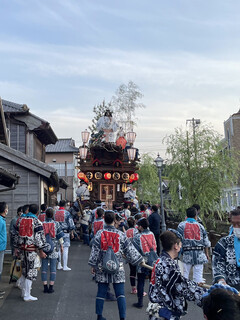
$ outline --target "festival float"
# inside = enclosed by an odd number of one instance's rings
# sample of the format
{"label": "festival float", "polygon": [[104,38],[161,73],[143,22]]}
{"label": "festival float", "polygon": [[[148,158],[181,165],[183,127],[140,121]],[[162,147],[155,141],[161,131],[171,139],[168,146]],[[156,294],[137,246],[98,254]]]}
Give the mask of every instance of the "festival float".
{"label": "festival float", "polygon": [[86,130],[81,133],[83,145],[79,149],[79,171],[78,176],[80,183],[80,187],[78,188],[77,195],[84,206],[87,204],[91,206],[95,203],[100,200],[106,204],[108,209],[113,209],[114,207],[121,206],[125,202],[132,204],[137,202],[136,197],[136,190],[134,184],[139,178],[137,171],[138,170],[139,156],[138,149],[134,145],[136,134],[133,130],[126,132],[118,124],[115,120],[110,110],[106,110],[103,116],[97,121],[96,128],[96,133],[91,134]]}

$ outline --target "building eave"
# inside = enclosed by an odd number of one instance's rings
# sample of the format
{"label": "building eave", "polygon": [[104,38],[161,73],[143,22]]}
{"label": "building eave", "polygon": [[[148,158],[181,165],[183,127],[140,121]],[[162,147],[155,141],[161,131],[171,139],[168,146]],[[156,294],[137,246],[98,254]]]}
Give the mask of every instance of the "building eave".
{"label": "building eave", "polygon": [[2,157],[8,160],[33,171],[39,174],[44,177],[48,178],[48,180],[51,176],[51,175],[56,173],[56,170],[50,166],[42,162],[32,158],[28,156],[21,152],[11,148],[1,143],[0,144],[0,157]]}
{"label": "building eave", "polygon": [[[0,167],[0,185],[2,185],[8,188],[12,188],[16,186],[18,184],[20,176],[19,176],[12,172],[1,166]],[[1,192],[1,188],[0,190]]]}

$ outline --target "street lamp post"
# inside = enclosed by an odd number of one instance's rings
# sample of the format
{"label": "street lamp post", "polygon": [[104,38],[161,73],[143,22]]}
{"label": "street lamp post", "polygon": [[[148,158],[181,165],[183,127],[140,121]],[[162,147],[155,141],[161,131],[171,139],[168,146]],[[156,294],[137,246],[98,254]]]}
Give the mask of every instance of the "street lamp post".
{"label": "street lamp post", "polygon": [[166,231],[165,215],[164,213],[163,200],[162,183],[162,170],[163,162],[164,160],[160,157],[159,152],[157,156],[157,157],[154,162],[155,162],[156,166],[158,170],[159,181],[160,185],[160,191],[161,209],[161,213],[162,219],[161,226],[162,232]]}

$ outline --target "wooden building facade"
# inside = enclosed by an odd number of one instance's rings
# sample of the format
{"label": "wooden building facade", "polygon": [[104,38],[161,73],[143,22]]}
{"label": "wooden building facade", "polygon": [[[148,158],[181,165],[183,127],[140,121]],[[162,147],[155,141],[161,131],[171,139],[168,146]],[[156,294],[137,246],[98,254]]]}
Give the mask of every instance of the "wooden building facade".
{"label": "wooden building facade", "polygon": [[8,176],[12,175],[12,185],[5,190],[3,182],[0,188],[0,201],[7,201],[9,208],[9,213],[7,217],[7,225],[16,214],[17,208],[25,204],[35,203],[40,206],[43,202],[49,205],[53,205],[55,201],[57,192],[61,186],[65,188],[68,186],[63,180],[59,178],[55,169],[44,163],[45,159],[45,148],[47,144],[54,143],[58,140],[49,123],[42,119],[30,113],[28,106],[18,104],[1,99],[0,104],[1,117],[0,130],[0,169],[0,181],[7,178],[6,173],[8,171]]}

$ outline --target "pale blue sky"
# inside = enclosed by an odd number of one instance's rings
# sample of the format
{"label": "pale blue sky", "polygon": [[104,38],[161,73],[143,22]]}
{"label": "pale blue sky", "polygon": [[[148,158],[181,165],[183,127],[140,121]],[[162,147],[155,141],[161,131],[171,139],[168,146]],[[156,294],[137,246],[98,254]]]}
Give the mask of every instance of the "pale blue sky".
{"label": "pale blue sky", "polygon": [[223,121],[240,108],[240,2],[216,0],[207,1],[183,0],[130,0],[126,1],[74,0],[1,0],[0,57],[0,96],[4,99],[19,103],[26,103],[33,112],[49,121],[59,138],[64,137],[73,137],[79,145],[81,141],[80,134],[91,122],[93,106],[104,99],[109,100],[121,83],[127,83],[130,79],[137,84],[144,95],[143,102],[147,108],[138,112],[138,121],[136,146],[143,152],[163,152],[162,138],[173,131],[176,126],[185,126],[185,120],[194,117],[213,124],[215,129],[223,134]]}

